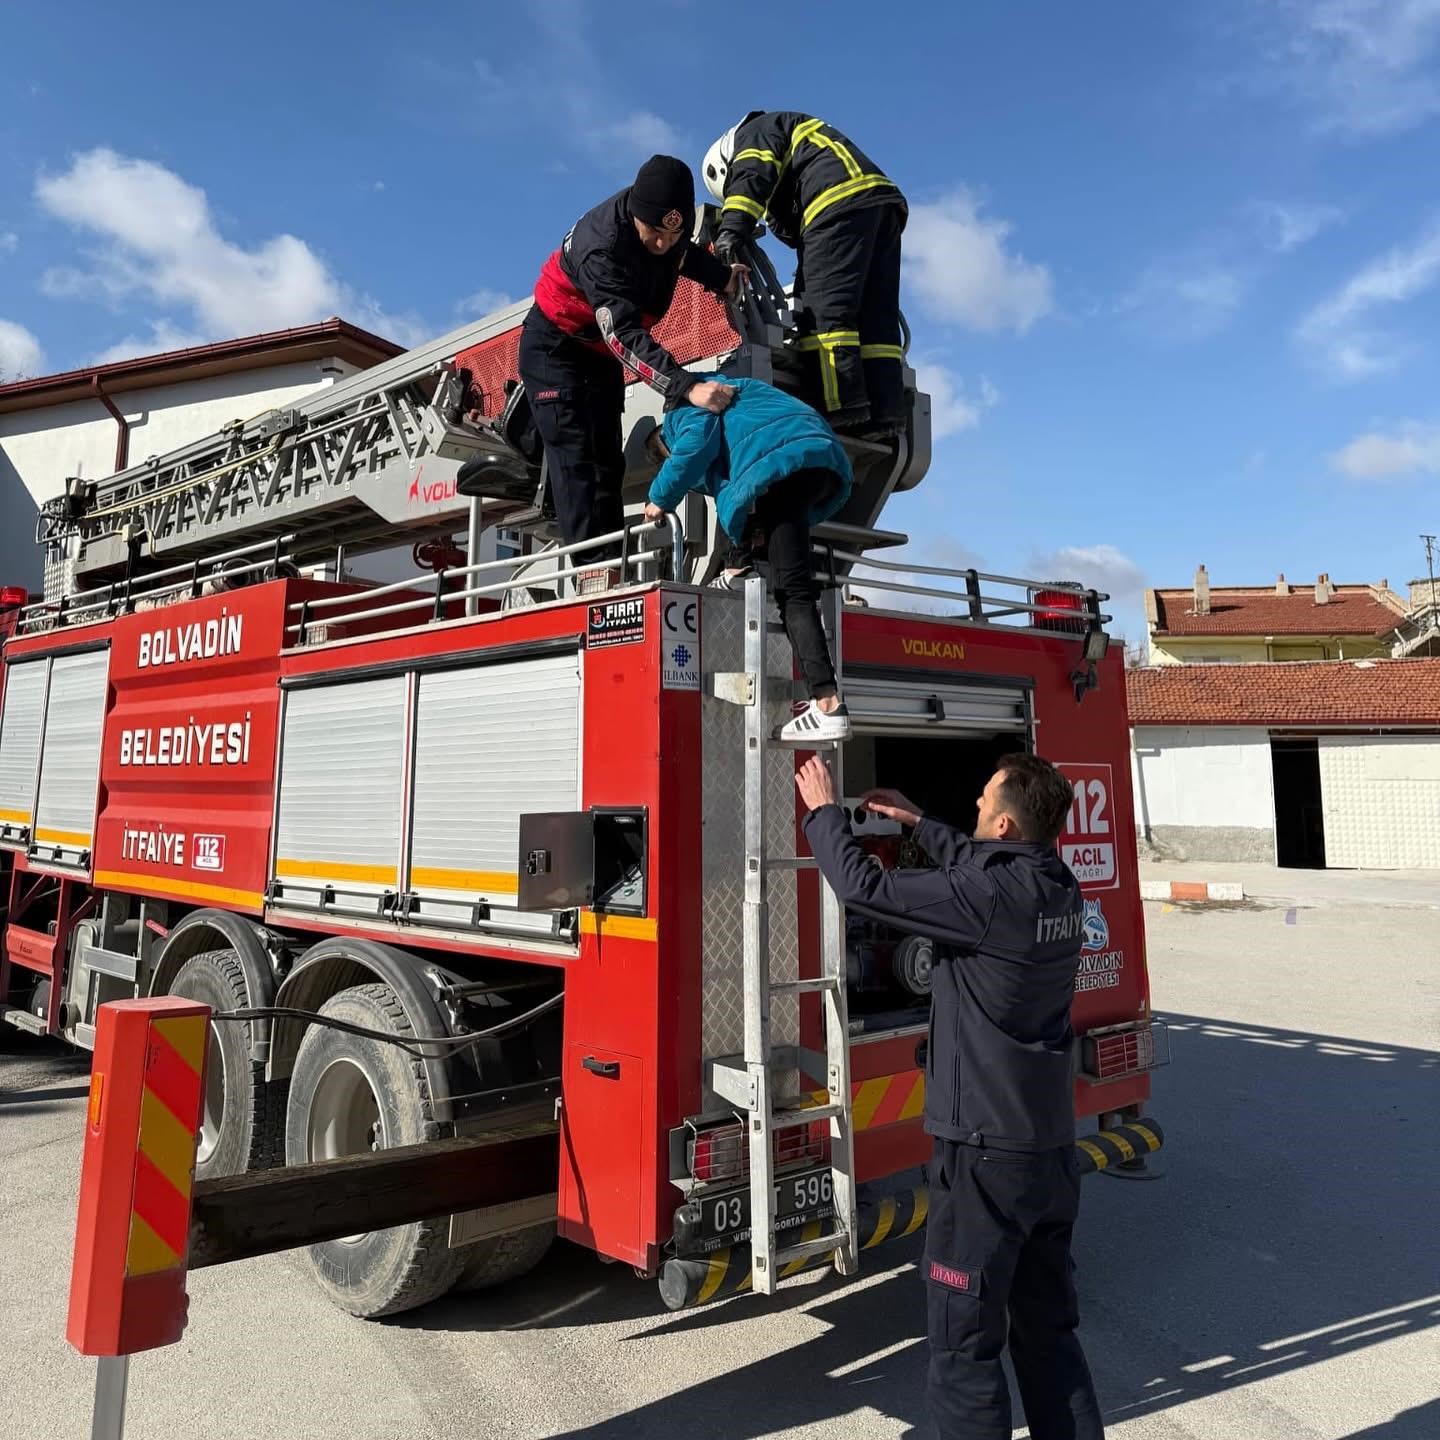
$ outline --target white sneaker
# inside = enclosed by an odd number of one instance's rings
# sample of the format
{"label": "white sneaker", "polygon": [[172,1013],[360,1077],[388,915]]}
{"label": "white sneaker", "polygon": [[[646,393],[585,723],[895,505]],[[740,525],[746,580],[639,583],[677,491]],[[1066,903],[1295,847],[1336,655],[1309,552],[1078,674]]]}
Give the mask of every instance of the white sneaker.
{"label": "white sneaker", "polygon": [[723,571],[709,583],[709,588],[726,591],[735,592],[742,591],[745,582],[755,574],[751,568],[747,567],[735,573]]}
{"label": "white sneaker", "polygon": [[826,713],[813,700],[780,729],[776,737],[779,744],[807,748],[844,742],[851,737],[852,729],[848,711],[843,702],[834,712]]}

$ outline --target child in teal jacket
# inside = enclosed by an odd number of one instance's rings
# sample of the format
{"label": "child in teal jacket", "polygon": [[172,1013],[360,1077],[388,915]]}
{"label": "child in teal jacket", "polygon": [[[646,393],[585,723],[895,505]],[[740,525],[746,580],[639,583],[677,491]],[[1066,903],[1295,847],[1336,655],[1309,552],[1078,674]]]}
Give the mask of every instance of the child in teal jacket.
{"label": "child in teal jacket", "polygon": [[810,528],[838,512],[848,499],[853,477],[848,456],[825,420],[810,406],[761,380],[714,377],[735,388],[733,402],[719,415],[690,405],[670,409],[647,443],[659,470],[650,489],[646,514],[652,518],[676,508],[687,493],[702,490],[714,499],[720,524],[732,545],[716,587],[734,589],[749,575],[756,555],[768,557],[772,590],[811,696],[809,704],[781,730],[780,740],[804,746],[848,739],[851,723],[841,698],[818,610],[818,593],[810,542]]}

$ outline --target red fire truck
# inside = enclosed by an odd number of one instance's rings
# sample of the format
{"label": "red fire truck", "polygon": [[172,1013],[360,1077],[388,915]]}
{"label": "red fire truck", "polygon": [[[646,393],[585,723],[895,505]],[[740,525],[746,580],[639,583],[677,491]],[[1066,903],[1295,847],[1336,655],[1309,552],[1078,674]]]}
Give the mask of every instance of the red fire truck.
{"label": "red fire truck", "polygon": [[[318,1283],[353,1314],[375,1316],[525,1273],[557,1234],[656,1276],[672,1306],[715,1299],[828,1260],[849,1272],[861,1251],[924,1223],[925,1190],[894,1183],[927,1160],[922,1124],[931,946],[842,913],[803,852],[793,787],[795,754],[768,743],[792,702],[791,656],[757,582],[742,596],[703,588],[718,564],[714,516],[698,499],[656,528],[641,521],[646,391],[634,389],[626,429],[635,459],[618,585],[586,595],[575,557],[549,539],[542,476],[512,376],[520,310],[514,308],[319,394],[98,483],[75,482],[42,515],[47,597],[11,614],[0,725],[0,881],[8,898],[0,979],[0,1024],[92,1045],[98,1005],[135,994],[180,994],[251,1018],[212,1026],[198,1172],[201,1178],[471,1134],[537,1115],[555,1128],[556,1194],[313,1245],[307,1253]],[[837,756],[856,829],[881,865],[925,864],[907,837],[852,798],[885,783],[963,825],[998,754],[1029,747],[1062,765],[1076,797],[1062,849],[1085,889],[1085,940],[1074,1013],[1077,1115],[1131,1128],[1081,1142],[1087,1168],[1140,1163],[1161,1135],[1142,1115],[1155,1060],[1132,829],[1122,657],[1107,646],[1100,596],[1076,586],[884,561],[901,536],[874,528],[887,498],[924,477],[929,405],[911,378],[912,424],[899,442],[855,446],[855,499],[816,539],[832,577],[828,620],[856,733]],[[801,385],[782,292],[756,256],[760,286],[729,314],[688,286],[665,337],[683,360]],[[347,578],[348,557],[400,536],[436,564],[432,575],[381,586]],[[471,540],[497,522],[524,536],[523,554],[482,563],[447,541],[469,519]]]}

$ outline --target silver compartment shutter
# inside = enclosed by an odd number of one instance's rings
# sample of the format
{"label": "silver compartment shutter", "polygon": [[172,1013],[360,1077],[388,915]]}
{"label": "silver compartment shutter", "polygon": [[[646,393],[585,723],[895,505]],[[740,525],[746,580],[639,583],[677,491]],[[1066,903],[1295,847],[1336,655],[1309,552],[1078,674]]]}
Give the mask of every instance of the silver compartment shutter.
{"label": "silver compartment shutter", "polygon": [[[515,905],[518,885],[519,817],[522,813],[577,810],[580,805],[580,678],[578,653],[420,674],[417,705],[410,879],[409,888],[421,896],[470,906],[478,899],[502,908]],[[506,922],[548,929],[548,917],[516,914]]]}
{"label": "silver compartment shutter", "polygon": [[1018,686],[947,685],[940,683],[862,678],[846,675],[843,695],[854,725],[867,733],[943,734],[952,733],[1025,733],[1028,727],[1026,691]]}
{"label": "silver compartment shutter", "polygon": [[109,651],[103,650],[52,658],[34,826],[31,849],[75,859],[92,848],[108,673]]}
{"label": "silver compartment shutter", "polygon": [[404,675],[290,690],[285,698],[274,870],[289,903],[311,903],[312,897],[301,887],[331,885],[338,890],[371,894],[399,888],[408,679]]}
{"label": "silver compartment shutter", "polygon": [[8,665],[6,672],[3,714],[0,718],[0,836],[12,840],[27,840],[34,821],[37,769],[49,660],[44,658]]}

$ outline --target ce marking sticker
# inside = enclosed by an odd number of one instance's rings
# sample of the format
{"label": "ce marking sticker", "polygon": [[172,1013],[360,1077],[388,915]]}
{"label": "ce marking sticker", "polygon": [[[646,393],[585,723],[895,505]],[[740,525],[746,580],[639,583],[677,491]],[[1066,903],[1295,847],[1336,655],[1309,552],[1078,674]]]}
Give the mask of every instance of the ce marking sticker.
{"label": "ce marking sticker", "polygon": [[698,596],[667,595],[662,592],[661,603],[662,683],[663,689],[699,692],[700,688],[700,601]]}

